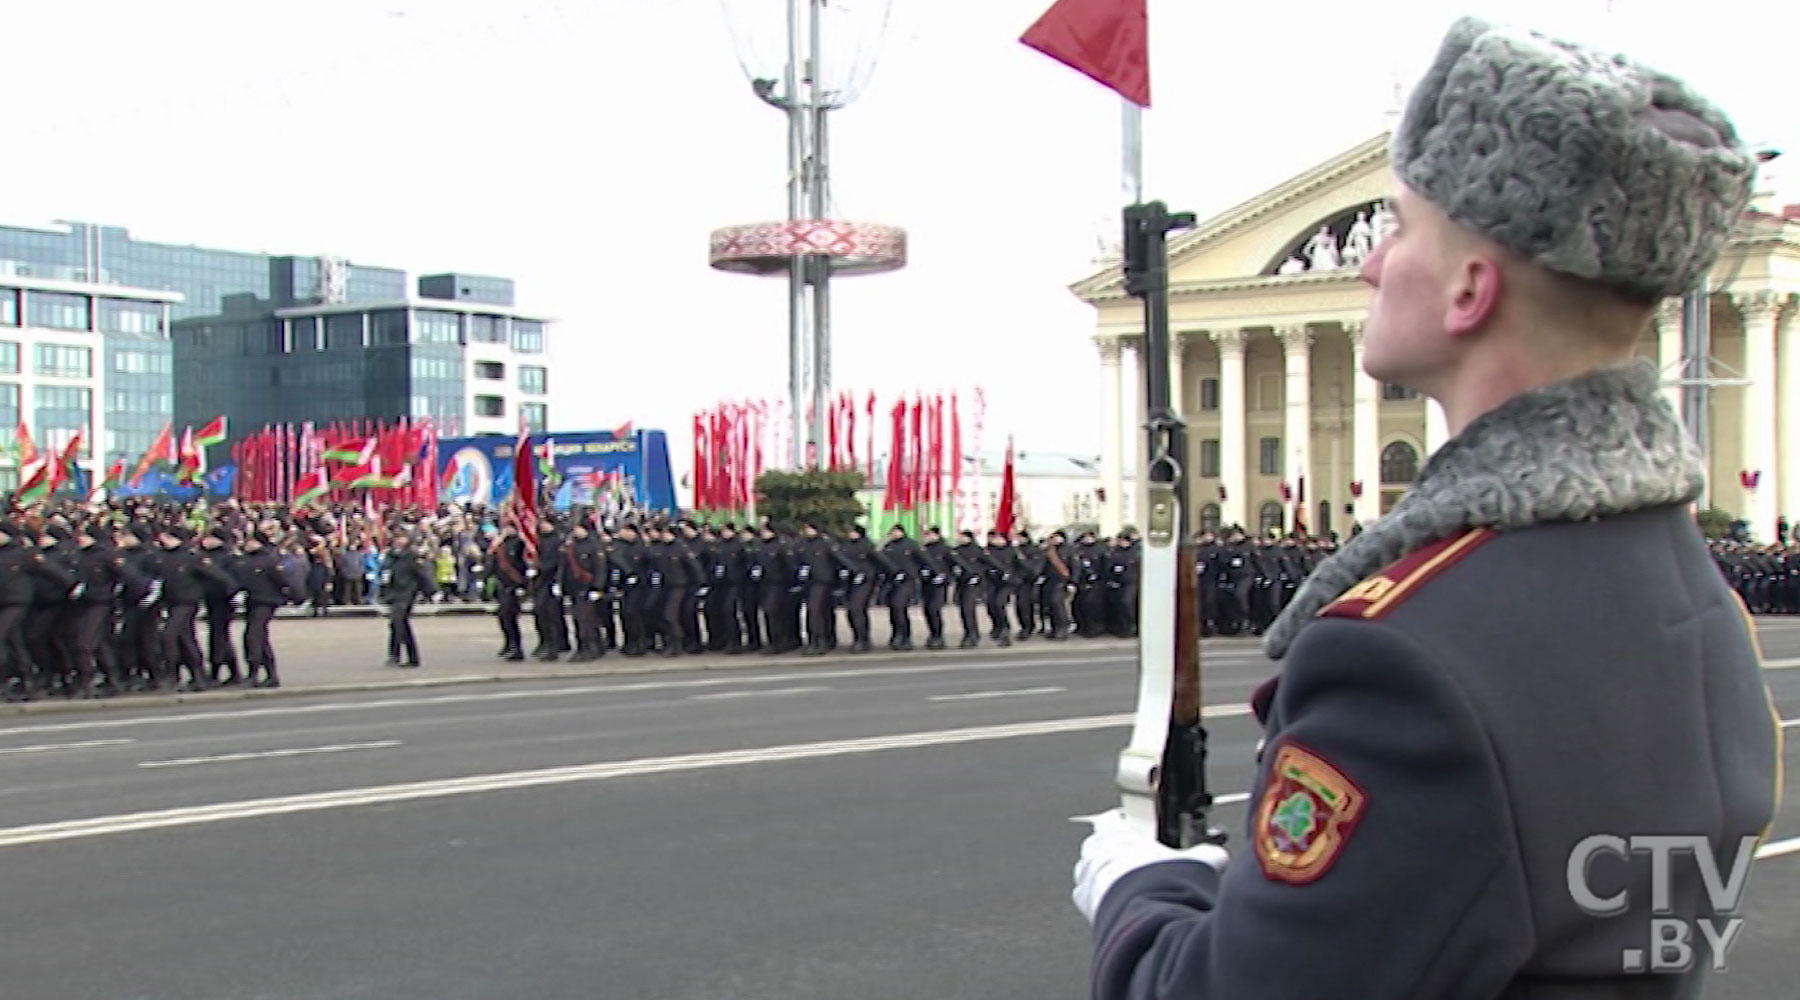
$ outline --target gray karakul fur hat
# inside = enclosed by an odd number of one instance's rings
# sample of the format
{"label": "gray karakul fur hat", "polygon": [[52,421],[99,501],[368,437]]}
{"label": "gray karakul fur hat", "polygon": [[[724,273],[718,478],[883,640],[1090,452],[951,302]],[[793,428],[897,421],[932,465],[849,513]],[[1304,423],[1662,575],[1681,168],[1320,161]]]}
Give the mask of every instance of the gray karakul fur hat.
{"label": "gray karakul fur hat", "polygon": [[1710,269],[1750,200],[1757,162],[1725,115],[1680,80],[1627,59],[1529,32],[1498,27],[1466,17],[1451,26],[1432,64],[1411,96],[1391,142],[1393,167],[1400,181],[1468,228],[1546,267],[1652,301],[1683,293]]}

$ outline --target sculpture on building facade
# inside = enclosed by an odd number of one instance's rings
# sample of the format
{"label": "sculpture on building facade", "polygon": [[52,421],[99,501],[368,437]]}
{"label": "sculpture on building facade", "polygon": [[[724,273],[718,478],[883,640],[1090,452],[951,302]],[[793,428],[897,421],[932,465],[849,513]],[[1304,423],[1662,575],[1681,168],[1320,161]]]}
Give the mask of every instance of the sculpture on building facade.
{"label": "sculpture on building facade", "polygon": [[1309,270],[1316,271],[1333,270],[1341,266],[1335,237],[1327,226],[1322,225],[1319,229],[1308,241],[1303,250],[1310,264]]}
{"label": "sculpture on building facade", "polygon": [[1347,234],[1342,257],[1344,267],[1358,267],[1372,253],[1374,244],[1374,229],[1368,218],[1367,212],[1359,211]]}

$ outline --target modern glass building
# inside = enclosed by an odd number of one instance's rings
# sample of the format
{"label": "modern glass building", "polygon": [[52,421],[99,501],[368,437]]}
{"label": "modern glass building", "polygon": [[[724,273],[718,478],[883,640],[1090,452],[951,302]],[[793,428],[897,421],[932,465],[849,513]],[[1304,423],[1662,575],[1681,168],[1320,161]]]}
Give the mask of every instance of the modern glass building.
{"label": "modern glass building", "polygon": [[[81,287],[82,291],[15,293],[16,308],[51,309],[52,294],[68,295],[67,310],[88,309],[87,333],[97,335],[95,366],[107,376],[95,438],[107,460],[136,461],[165,424],[196,426],[224,413],[235,431],[269,422],[430,416],[443,421],[442,434],[513,433],[522,419],[538,428],[548,424],[545,319],[515,310],[513,281],[493,276],[450,274],[424,275],[413,288],[404,270],[350,264],[342,258],[265,254],[136,240],[123,227],[61,221],[47,228],[0,226],[0,285],[9,277]],[[158,303],[158,324],[116,315],[114,301]],[[142,299],[145,293],[170,293],[159,299]],[[57,321],[77,322],[74,310]],[[0,418],[7,399],[0,387]]]}
{"label": "modern glass building", "polygon": [[[61,453],[79,433],[78,461],[89,473],[101,471],[99,457],[116,454],[120,439],[134,440],[139,428],[149,425],[140,454],[171,411],[169,316],[182,303],[179,293],[84,281],[34,277],[13,262],[0,260],[0,431],[10,449],[17,426],[25,426],[37,450]],[[10,454],[0,461],[0,494],[20,486],[16,459]]]}

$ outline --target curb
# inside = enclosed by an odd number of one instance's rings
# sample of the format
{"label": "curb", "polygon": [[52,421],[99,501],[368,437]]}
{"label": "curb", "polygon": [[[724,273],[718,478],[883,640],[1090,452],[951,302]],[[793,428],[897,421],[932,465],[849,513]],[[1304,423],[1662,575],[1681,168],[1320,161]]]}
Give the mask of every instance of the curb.
{"label": "curb", "polygon": [[[731,671],[788,663],[786,659],[752,655],[723,659],[715,657],[678,657],[650,663],[635,662],[588,669],[563,669],[533,674],[461,674],[402,680],[372,681],[270,689],[242,688],[194,693],[139,695],[81,701],[54,700],[0,704],[0,716],[59,715],[180,706],[204,706],[246,701],[337,694],[402,691],[483,684],[568,680],[664,673]],[[919,657],[920,650],[903,653],[883,650],[860,654],[806,657],[791,665],[799,668],[888,662]],[[1086,639],[1073,646],[1053,647],[1047,659],[1076,659],[1089,652],[1112,653],[1135,648],[1136,640]],[[1019,654],[1019,645],[1008,647],[986,647],[971,651],[954,649],[931,651],[931,659],[976,660]],[[1050,644],[1038,643],[1032,651],[1043,650]]]}

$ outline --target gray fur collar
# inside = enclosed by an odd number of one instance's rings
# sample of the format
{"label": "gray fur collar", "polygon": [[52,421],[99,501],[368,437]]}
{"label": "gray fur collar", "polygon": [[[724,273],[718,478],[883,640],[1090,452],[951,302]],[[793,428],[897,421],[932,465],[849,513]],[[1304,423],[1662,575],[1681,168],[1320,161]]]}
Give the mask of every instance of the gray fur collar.
{"label": "gray fur collar", "polygon": [[1548,522],[1581,520],[1696,500],[1703,488],[1702,460],[1698,449],[1659,390],[1657,368],[1648,360],[1636,359],[1521,394],[1475,419],[1430,457],[1416,482],[1386,515],[1317,566],[1264,636],[1263,650],[1279,660],[1300,630],[1318,611],[1370,574],[1411,552],[1472,527],[1512,529]]}

